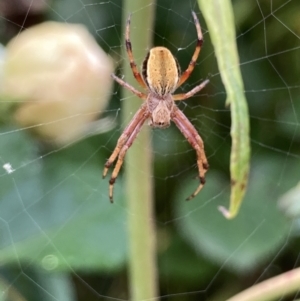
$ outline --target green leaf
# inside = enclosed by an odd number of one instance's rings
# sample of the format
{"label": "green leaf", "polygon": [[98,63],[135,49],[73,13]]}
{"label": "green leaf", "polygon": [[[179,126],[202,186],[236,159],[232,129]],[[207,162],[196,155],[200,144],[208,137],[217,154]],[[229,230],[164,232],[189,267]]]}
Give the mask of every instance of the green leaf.
{"label": "green leaf", "polygon": [[279,202],[279,206],[281,210],[285,212],[286,215],[292,218],[299,218],[300,214],[300,183],[297,184],[297,185],[287,192],[280,198]]}
{"label": "green leaf", "polygon": [[167,249],[164,253],[160,255],[158,267],[159,267],[161,280],[166,282],[170,284],[172,282],[176,285],[189,285],[187,286],[195,285],[199,286],[199,278],[204,284],[209,279],[210,279],[217,273],[217,269],[210,264],[203,258],[198,254],[178,235],[174,235],[174,236],[164,240],[169,241],[170,239],[170,244]]}
{"label": "green leaf", "polygon": [[[0,141],[0,158],[2,167],[0,174],[0,205],[2,208],[0,211],[0,216],[3,220],[2,227],[6,221],[13,218],[24,209],[20,194],[25,195],[29,194],[32,196],[28,201],[30,202],[39,196],[38,189],[31,191],[29,186],[21,187],[17,186],[22,183],[36,181],[33,179],[40,169],[39,160],[37,153],[37,148],[34,142],[26,132],[13,128],[4,128],[1,128]],[[9,208],[9,212],[5,209]]]}
{"label": "green leaf", "polygon": [[239,215],[236,219],[229,221],[217,214],[216,207],[221,204],[226,202],[229,192],[229,187],[225,184],[226,180],[216,173],[210,172],[207,177],[207,183],[197,198],[189,202],[184,202],[184,196],[194,189],[195,183],[188,182],[183,185],[176,198],[176,210],[179,229],[184,238],[198,251],[223,267],[244,273],[253,269],[271,256],[276,254],[287,238],[290,228],[290,224],[277,208],[277,197],[296,181],[294,179],[299,170],[300,166],[291,160],[286,165],[286,170],[290,170],[287,176],[281,178],[281,186],[277,185],[278,180],[268,175],[279,175],[282,170],[280,159],[268,157],[255,161],[248,192],[245,199],[244,205]]}
{"label": "green leaf", "polygon": [[1,295],[2,299],[0,298],[1,301],[15,300],[16,301],[24,301],[28,300],[33,301],[54,301],[61,300],[68,301],[75,300],[75,288],[72,282],[72,278],[70,273],[45,273],[45,271],[38,268],[21,269],[15,266],[3,267],[2,265],[0,279]]}
{"label": "green leaf", "polygon": [[202,12],[207,24],[211,40],[213,44],[223,84],[224,84],[227,94],[226,104],[231,106],[231,118],[232,122],[231,127],[232,147],[230,161],[231,185],[230,206],[229,211],[224,207],[220,207],[221,211],[226,218],[234,218],[237,214],[245,194],[248,180],[249,169],[250,151],[249,117],[247,104],[244,92],[243,82],[239,66],[239,58],[236,43],[236,39],[235,26],[233,12],[231,1],[227,0],[213,0],[209,1],[203,0],[198,0],[201,12]]}
{"label": "green leaf", "polygon": [[[0,259],[2,263],[22,263],[39,265],[48,271],[52,270],[95,269],[109,270],[117,268],[124,264],[127,252],[126,229],[126,214],[120,189],[121,179],[116,183],[115,204],[110,204],[108,196],[108,179],[102,180],[101,175],[104,159],[99,160],[99,153],[85,141],[66,149],[48,153],[43,157],[39,157],[31,151],[35,148],[23,132],[7,135],[7,141],[1,140],[0,145],[1,155],[5,154],[5,160],[11,162],[13,167],[17,167],[13,173],[4,175],[0,180],[0,185],[6,185],[5,191],[2,195],[0,206],[1,230],[2,235],[0,243]],[[25,163],[20,164],[21,156]],[[33,154],[36,159],[32,161]],[[6,149],[10,150],[7,155]]]}

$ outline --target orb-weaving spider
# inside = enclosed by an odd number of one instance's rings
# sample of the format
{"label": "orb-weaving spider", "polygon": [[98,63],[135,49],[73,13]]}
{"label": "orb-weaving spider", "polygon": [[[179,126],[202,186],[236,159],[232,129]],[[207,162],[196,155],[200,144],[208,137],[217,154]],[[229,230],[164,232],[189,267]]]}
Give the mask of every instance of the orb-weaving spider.
{"label": "orb-weaving spider", "polygon": [[121,167],[128,148],[131,146],[145,121],[149,118],[149,125],[153,127],[165,128],[169,126],[171,120],[173,121],[194,149],[196,150],[198,171],[200,180],[200,184],[192,195],[187,198],[187,200],[191,199],[197,195],[205,183],[205,174],[208,169],[208,164],[204,149],[204,143],[194,127],[184,114],[177,107],[174,101],[183,100],[189,98],[201,90],[210,80],[206,80],[185,94],[171,94],[188,79],[194,68],[203,42],[203,38],[199,21],[195,13],[196,12],[192,12],[193,17],[197,32],[197,44],[194,53],[187,69],[180,76],[180,67],[177,61],[170,51],[164,47],[155,47],[150,50],[145,59],[142,66],[142,76],[139,72],[133,57],[132,48],[130,40],[130,16],[128,17],[125,36],[126,40],[126,47],[132,71],[135,78],[142,87],[147,90],[147,93],[140,92],[126,82],[112,73],[112,78],[122,86],[130,91],[145,101],[143,103],[121,135],[113,152],[107,161],[103,173],[103,179],[114,161],[118,158],[110,180],[109,193],[110,201],[113,202],[113,187]]}

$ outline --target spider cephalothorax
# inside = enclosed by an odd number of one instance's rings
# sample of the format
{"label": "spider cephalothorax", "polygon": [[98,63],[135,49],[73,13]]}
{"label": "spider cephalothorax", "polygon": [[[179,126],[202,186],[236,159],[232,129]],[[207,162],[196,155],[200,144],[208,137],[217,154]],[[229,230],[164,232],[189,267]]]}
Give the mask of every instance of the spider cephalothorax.
{"label": "spider cephalothorax", "polygon": [[197,45],[189,65],[187,69],[181,74],[179,65],[176,59],[168,49],[164,47],[155,47],[150,50],[145,59],[143,65],[142,75],[140,74],[134,61],[131,44],[129,36],[130,32],[130,15],[127,21],[126,32],[126,47],[130,63],[134,76],[138,82],[147,92],[146,94],[137,90],[133,87],[112,73],[112,77],[122,86],[129,90],[144,101],[140,108],[136,113],[118,140],[116,148],[106,163],[103,173],[104,178],[115,160],[118,159],[110,180],[109,196],[111,201],[113,200],[113,187],[124,159],[126,153],[136,137],[145,121],[149,119],[149,125],[153,127],[165,128],[169,126],[172,120],[195,150],[197,155],[197,161],[200,183],[195,191],[191,196],[187,198],[188,200],[196,196],[202,188],[205,183],[205,174],[208,168],[207,159],[204,150],[204,143],[194,127],[183,113],[175,106],[175,101],[183,100],[189,98],[201,90],[209,81],[207,80],[186,93],[178,94],[173,95],[174,91],[187,80],[194,68],[203,42],[203,38],[200,25],[195,12],[192,13],[197,32]]}

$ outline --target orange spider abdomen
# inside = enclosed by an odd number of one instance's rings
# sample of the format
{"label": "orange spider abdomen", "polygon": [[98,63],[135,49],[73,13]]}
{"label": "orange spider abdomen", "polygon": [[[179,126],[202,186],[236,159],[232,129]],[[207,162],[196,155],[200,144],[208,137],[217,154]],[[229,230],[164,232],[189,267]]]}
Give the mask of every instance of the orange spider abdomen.
{"label": "orange spider abdomen", "polygon": [[167,48],[163,47],[153,47],[149,52],[144,61],[143,66],[143,77],[147,85],[151,91],[158,95],[163,96],[167,94],[173,93],[176,89],[179,78],[179,66],[175,58],[172,54]]}

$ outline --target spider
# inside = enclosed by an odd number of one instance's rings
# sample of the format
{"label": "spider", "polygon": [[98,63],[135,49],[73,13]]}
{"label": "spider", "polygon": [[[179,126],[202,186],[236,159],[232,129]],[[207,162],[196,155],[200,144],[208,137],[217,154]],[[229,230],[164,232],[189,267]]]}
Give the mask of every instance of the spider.
{"label": "spider", "polygon": [[204,149],[204,145],[202,140],[195,128],[183,113],[175,104],[175,101],[184,100],[191,97],[202,89],[208,84],[209,80],[206,80],[186,93],[173,95],[174,91],[184,83],[188,79],[194,68],[203,43],[203,38],[200,25],[196,13],[192,11],[192,14],[197,32],[197,43],[194,53],[187,69],[181,74],[179,64],[168,48],[162,47],[155,47],[151,49],[146,56],[142,65],[142,76],[140,73],[134,60],[130,38],[130,14],[127,20],[125,36],[126,48],[131,68],[134,76],[137,81],[148,93],[141,92],[114,74],[111,75],[114,80],[122,86],[130,91],[144,101],[139,109],[121,135],[113,152],[107,161],[103,173],[103,179],[107,174],[108,170],[117,158],[117,162],[113,170],[109,183],[109,197],[111,202],[113,202],[113,188],[127,151],[134,141],[145,121],[149,120],[150,127],[167,128],[172,120],[197,153],[197,164],[200,183],[194,193],[189,196],[187,200],[194,198],[200,191],[205,183],[205,174],[209,167]]}

